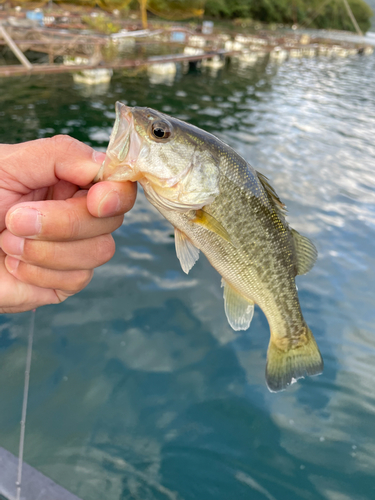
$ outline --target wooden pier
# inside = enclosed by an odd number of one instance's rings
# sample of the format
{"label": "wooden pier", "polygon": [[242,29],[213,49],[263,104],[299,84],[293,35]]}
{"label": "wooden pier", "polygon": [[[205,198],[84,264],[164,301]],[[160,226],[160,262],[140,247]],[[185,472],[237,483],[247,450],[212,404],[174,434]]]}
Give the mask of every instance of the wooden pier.
{"label": "wooden pier", "polygon": [[54,64],[33,64],[31,70],[21,65],[16,65],[0,66],[0,76],[16,76],[28,74],[44,74],[74,72],[85,70],[98,69],[111,69],[134,68],[156,64],[160,64],[172,62],[176,63],[183,62],[200,61],[206,59],[212,59],[215,55],[221,57],[236,55],[240,52],[236,51],[228,51],[221,50],[213,52],[209,52],[199,55],[188,55],[180,54],[168,56],[154,56],[143,59],[131,59],[99,64],[78,64],[74,65]]}
{"label": "wooden pier", "polygon": [[[171,26],[165,29],[145,30],[123,30],[113,35],[105,35],[78,29],[59,29],[55,27],[25,27],[3,22],[0,26],[0,45],[8,45],[21,64],[0,65],[0,77],[86,71],[84,70],[135,68],[167,63],[196,62],[208,60],[224,61],[225,57],[237,57],[245,63],[270,54],[270,60],[281,62],[289,57],[311,57],[317,55],[330,55],[340,57],[350,55],[371,53],[373,49],[358,37],[359,42],[330,40],[326,35],[312,36],[305,34],[260,31],[259,33],[230,35],[221,33],[215,33],[204,35],[179,26]],[[138,57],[137,51],[129,49],[121,52],[121,45],[126,45],[127,41],[132,41],[134,46],[146,48],[151,43],[171,52],[167,55]],[[26,58],[27,50],[48,55],[48,63],[40,64],[33,64]],[[62,58],[70,58],[70,62],[61,64]],[[173,36],[177,32],[180,38]],[[107,56],[110,50],[113,56]]]}

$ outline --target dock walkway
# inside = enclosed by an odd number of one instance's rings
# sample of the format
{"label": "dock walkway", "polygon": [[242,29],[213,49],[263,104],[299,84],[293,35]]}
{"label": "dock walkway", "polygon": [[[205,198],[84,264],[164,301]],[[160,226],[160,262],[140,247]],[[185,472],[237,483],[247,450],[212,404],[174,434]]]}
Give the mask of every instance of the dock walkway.
{"label": "dock walkway", "polygon": [[[233,35],[214,33],[210,35],[203,35],[181,27],[170,27],[166,29],[123,31],[109,36],[77,29],[58,29],[51,27],[34,27],[16,26],[4,23],[0,27],[0,46],[7,44],[19,60],[21,64],[0,65],[0,77],[86,71],[84,70],[135,68],[158,64],[220,60],[233,56],[250,61],[269,54],[271,59],[281,62],[289,57],[311,57],[315,55],[334,55],[342,57],[359,53],[372,53],[371,40],[351,34],[344,34],[342,39],[338,39],[340,34],[334,33],[337,39],[332,39],[332,33],[317,31],[313,34],[290,32],[277,33],[264,31],[254,34],[241,34]],[[120,47],[130,42],[138,46],[154,44],[169,48],[171,53],[157,56],[137,57],[136,50],[121,52]],[[24,54],[28,51],[38,52],[48,55],[48,63],[40,64],[32,64]],[[110,58],[104,53],[113,50],[114,56]],[[178,42],[173,34],[177,31],[181,35]],[[61,57],[70,59],[62,64]],[[175,54],[176,48],[185,52]]]}

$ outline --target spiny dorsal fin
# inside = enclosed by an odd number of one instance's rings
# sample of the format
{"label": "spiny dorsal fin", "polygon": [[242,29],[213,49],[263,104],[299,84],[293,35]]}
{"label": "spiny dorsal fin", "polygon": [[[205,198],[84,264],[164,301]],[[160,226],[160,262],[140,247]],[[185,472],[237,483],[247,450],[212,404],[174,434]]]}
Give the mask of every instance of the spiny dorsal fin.
{"label": "spiny dorsal fin", "polygon": [[195,217],[190,221],[196,224],[202,225],[204,227],[208,230],[213,232],[222,238],[232,244],[230,237],[228,233],[221,223],[211,215],[203,210],[205,209],[200,209],[195,211]]}
{"label": "spiny dorsal fin", "polygon": [[283,216],[285,216],[287,210],[286,209],[286,205],[281,201],[276,192],[269,182],[268,178],[259,172],[257,171],[257,175],[270,200],[274,205],[277,211]]}
{"label": "spiny dorsal fin", "polygon": [[222,278],[222,286],[224,289],[224,303],[225,311],[229,324],[235,331],[246,330],[249,328],[254,312],[254,304],[250,299],[246,299],[235,290]]}
{"label": "spiny dorsal fin", "polygon": [[186,235],[176,228],[175,229],[175,243],[176,253],[179,260],[182,268],[185,273],[188,274],[191,268],[192,268],[199,257],[199,249],[197,249]]}
{"label": "spiny dorsal fin", "polygon": [[305,274],[311,270],[315,263],[317,258],[318,252],[314,245],[307,237],[303,236],[293,229],[291,229],[291,233],[293,238],[296,260],[296,275],[301,275]]}

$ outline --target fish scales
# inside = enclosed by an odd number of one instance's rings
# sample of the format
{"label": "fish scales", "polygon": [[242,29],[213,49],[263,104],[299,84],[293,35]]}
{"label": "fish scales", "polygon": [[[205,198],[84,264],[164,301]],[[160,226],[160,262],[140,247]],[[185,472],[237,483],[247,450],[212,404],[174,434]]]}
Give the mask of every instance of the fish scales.
{"label": "fish scales", "polygon": [[251,323],[254,302],[263,310],[269,323],[271,335],[267,358],[266,379],[269,389],[275,391],[282,390],[302,376],[322,373],[323,362],[314,338],[303,317],[295,283],[295,275],[307,272],[315,262],[316,250],[310,241],[289,227],[284,216],[282,204],[266,178],[257,172],[234,150],[212,135],[191,125],[148,108],[132,108],[117,102],[117,117],[104,164],[98,176],[99,180],[139,181],[148,199],[176,229],[176,250],[184,271],[188,272],[197,259],[200,249],[223,278],[225,310],[229,322],[234,329],[247,329]]}
{"label": "fish scales", "polygon": [[[231,162],[224,157],[221,162],[223,167],[220,179],[220,191],[226,193],[217,198],[206,210],[227,229],[233,243],[232,245],[207,229],[192,224],[187,215],[160,209],[161,213],[176,227],[188,235],[207,256],[210,262],[227,282],[234,286],[239,292],[259,305],[265,313],[271,328],[279,337],[284,337],[289,333],[299,333],[302,318],[294,278],[294,265],[292,258],[291,237],[281,219],[268,216],[273,210],[261,185],[246,163],[240,167],[249,177],[249,183],[254,184],[254,189],[245,191],[233,180]],[[271,252],[277,254],[277,258],[270,258]]]}

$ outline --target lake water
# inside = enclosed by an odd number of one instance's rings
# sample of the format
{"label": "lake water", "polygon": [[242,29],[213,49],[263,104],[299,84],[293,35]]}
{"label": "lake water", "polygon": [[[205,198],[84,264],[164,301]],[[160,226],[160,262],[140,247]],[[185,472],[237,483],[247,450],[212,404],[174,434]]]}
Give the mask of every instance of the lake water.
{"label": "lake water", "polygon": [[[257,307],[249,332],[234,333],[225,319],[219,276],[203,255],[187,277],[182,271],[175,255],[172,227],[149,205],[140,192],[136,205],[116,233],[117,251],[113,260],[98,270],[91,284],[81,293],[59,306],[47,306],[37,310],[24,460],[84,500],[233,500],[369,500],[375,498],[375,70],[375,56],[344,59],[292,59],[281,66],[261,64],[245,68],[234,62],[216,73],[206,69],[185,74],[180,67],[174,82],[150,83],[146,73],[116,73],[108,89],[90,90],[73,83],[71,75],[0,80],[0,141],[14,143],[65,132],[104,151],[114,120],[114,102],[119,99],[130,105],[149,106],[188,121],[222,138],[269,178],[282,200],[288,205],[290,224],[315,242],[320,255],[312,272],[297,279],[302,310],[324,356],[325,370],[321,376],[303,380],[281,393],[271,395],[265,385],[264,374],[269,333],[267,320]],[[0,445],[17,455],[28,327],[31,313],[0,316]]]}

